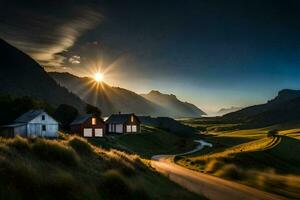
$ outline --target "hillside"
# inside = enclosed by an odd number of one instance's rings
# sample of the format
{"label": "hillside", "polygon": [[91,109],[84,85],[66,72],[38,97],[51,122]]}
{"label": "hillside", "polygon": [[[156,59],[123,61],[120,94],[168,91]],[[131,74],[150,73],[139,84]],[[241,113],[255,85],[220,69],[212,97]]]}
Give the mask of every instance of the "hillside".
{"label": "hillside", "polygon": [[195,133],[198,132],[197,129],[193,128],[194,127],[188,126],[183,124],[178,121],[168,117],[158,117],[142,116],[138,116],[142,124],[145,125],[159,128],[173,133],[183,137],[187,138],[191,136]]}
{"label": "hillside", "polygon": [[71,105],[79,109],[79,110],[83,110],[85,103],[79,98],[75,95],[71,93],[66,89],[58,85],[44,70],[41,66],[30,57],[24,53],[4,41],[5,40],[0,39],[0,52],[1,56],[0,65],[0,93],[10,94],[16,96],[31,96],[45,101],[55,106],[63,103]]}
{"label": "hillside", "polygon": [[86,77],[81,78],[68,73],[51,72],[50,75],[61,85],[67,88],[71,91],[76,94],[88,103],[100,107],[104,114],[107,115],[120,112],[124,113],[133,112],[139,115],[165,116],[176,117],[201,116],[202,112],[192,104],[180,102],[175,97],[174,101],[165,102],[164,104],[158,104],[157,102],[153,102],[129,90],[124,89],[119,87],[112,87],[107,84],[103,82],[97,84],[93,79]]}
{"label": "hillside", "polygon": [[185,166],[189,168],[216,176],[236,181],[264,190],[282,195],[292,199],[299,199],[300,169],[300,161],[299,156],[300,150],[299,129],[285,130],[279,131],[278,135],[272,136],[267,136],[270,127],[266,127],[262,129],[256,129],[229,131],[214,133],[213,137],[208,134],[205,140],[213,144],[213,148],[207,148],[198,153],[184,157],[177,157],[176,162],[181,165]]}
{"label": "hillside", "polygon": [[190,150],[194,147],[195,143],[192,141],[196,138],[198,138],[198,135],[188,135],[183,132],[183,134],[176,133],[151,126],[142,125],[142,132],[138,134],[120,135],[107,136],[106,138],[101,140],[93,138],[89,140],[91,143],[108,149],[113,148],[126,151],[131,153],[135,153],[144,158],[150,159],[152,156],[160,154],[165,154],[185,152]]}
{"label": "hillside", "polygon": [[79,137],[65,137],[55,140],[50,140],[37,138],[33,139],[24,139],[19,137],[12,139],[1,139],[0,144],[0,173],[1,177],[0,184],[0,199],[79,199],[108,199],[112,200],[123,199],[130,199],[134,200],[145,199],[201,199],[201,197],[195,195],[181,188],[164,177],[155,172],[148,166],[146,161],[141,160],[137,155],[131,155],[115,150],[106,150],[92,145],[85,140]]}
{"label": "hillside", "polygon": [[169,94],[163,94],[158,91],[153,90],[147,94],[141,94],[141,96],[154,103],[161,106],[168,110],[170,116],[181,117],[199,117],[206,114],[206,113],[194,105],[190,103],[186,102],[181,102],[183,101],[178,100],[176,96],[172,94],[168,95]]}
{"label": "hillside", "polygon": [[229,122],[234,123],[243,123],[251,125],[253,127],[257,127],[271,125],[278,123],[283,123],[285,122],[299,120],[300,118],[300,91],[296,90],[287,90],[287,89],[279,92],[277,96],[273,99],[264,104],[252,106],[243,109],[239,111],[227,114],[220,118],[221,121]]}

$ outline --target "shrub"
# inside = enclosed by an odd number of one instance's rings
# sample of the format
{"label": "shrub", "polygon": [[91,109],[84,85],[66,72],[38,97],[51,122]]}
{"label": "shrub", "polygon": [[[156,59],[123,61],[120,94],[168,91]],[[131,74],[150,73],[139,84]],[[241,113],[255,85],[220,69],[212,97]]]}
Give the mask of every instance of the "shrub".
{"label": "shrub", "polygon": [[73,137],[68,143],[72,148],[76,150],[76,152],[77,152],[81,154],[89,154],[93,152],[92,146],[84,139],[79,137]]}
{"label": "shrub", "polygon": [[229,165],[226,165],[220,169],[216,172],[216,175],[221,177],[235,180],[241,180],[242,176],[242,172],[241,171],[236,165],[232,164],[227,164]]}
{"label": "shrub", "polygon": [[44,160],[53,162],[57,162],[70,166],[77,166],[79,162],[79,158],[76,153],[72,148],[64,146],[55,141],[51,141],[43,139],[36,139],[33,144],[32,147],[33,153],[39,157],[39,158]]}

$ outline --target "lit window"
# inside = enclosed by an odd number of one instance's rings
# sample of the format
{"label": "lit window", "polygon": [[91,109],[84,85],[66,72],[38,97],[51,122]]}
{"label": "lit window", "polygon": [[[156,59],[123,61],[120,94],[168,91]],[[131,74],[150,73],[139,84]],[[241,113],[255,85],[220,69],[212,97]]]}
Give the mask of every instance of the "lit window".
{"label": "lit window", "polygon": [[130,133],[131,131],[132,133],[131,126],[132,125],[127,125],[126,128],[126,132]]}
{"label": "lit window", "polygon": [[92,118],[92,125],[96,125],[96,118]]}
{"label": "lit window", "polygon": [[138,126],[134,125],[132,127],[132,132],[137,132],[137,127]]}
{"label": "lit window", "polygon": [[132,114],[131,118],[131,122],[134,122],[134,116]]}

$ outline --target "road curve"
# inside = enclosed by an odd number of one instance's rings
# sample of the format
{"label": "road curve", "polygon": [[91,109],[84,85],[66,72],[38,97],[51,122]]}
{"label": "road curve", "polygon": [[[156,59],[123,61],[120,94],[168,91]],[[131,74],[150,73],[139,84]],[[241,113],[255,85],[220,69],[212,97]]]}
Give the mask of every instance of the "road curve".
{"label": "road curve", "polygon": [[[193,192],[204,196],[209,199],[214,200],[286,200],[286,198],[276,195],[272,194],[253,188],[234,182],[226,180],[198,172],[182,167],[172,162],[174,155],[157,155],[152,157],[151,162],[151,166],[161,173],[169,177],[169,179],[177,183],[183,187]],[[202,149],[198,145],[197,149]]]}

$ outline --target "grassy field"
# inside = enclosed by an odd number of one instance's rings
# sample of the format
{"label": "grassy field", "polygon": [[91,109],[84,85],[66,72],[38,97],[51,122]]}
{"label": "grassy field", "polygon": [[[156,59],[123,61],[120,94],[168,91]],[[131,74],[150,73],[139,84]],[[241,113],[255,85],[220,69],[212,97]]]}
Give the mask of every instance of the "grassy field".
{"label": "grassy field", "polygon": [[183,152],[190,150],[194,148],[195,144],[193,140],[197,138],[197,136],[181,137],[183,136],[177,134],[168,132],[160,129],[148,126],[142,126],[142,133],[137,134],[117,135],[109,136],[101,140],[97,139],[91,139],[90,142],[98,146],[101,146],[105,148],[115,148],[138,154],[142,157],[147,159],[151,158],[151,156],[159,154],[171,154]]}
{"label": "grassy field", "polygon": [[[264,190],[282,195],[291,198],[300,199],[300,129],[293,127],[279,125],[260,129],[242,130],[235,130],[227,131],[223,129],[219,131],[214,130],[213,134],[205,134],[205,140],[214,144],[213,148],[207,148],[200,152],[188,156],[175,158],[175,162],[188,168],[220,177],[236,181]],[[279,133],[273,137],[268,135],[269,130],[273,130],[278,129]],[[222,127],[222,123],[214,126]]]}
{"label": "grassy field", "polygon": [[19,137],[12,139],[0,139],[0,199],[97,199],[108,199],[112,200],[117,199],[200,199],[202,198],[185,190],[154,171],[148,166],[146,161],[142,160],[139,156],[133,154],[129,154],[116,150],[107,150],[93,145],[80,137],[62,136],[58,140],[38,139],[24,139]]}

